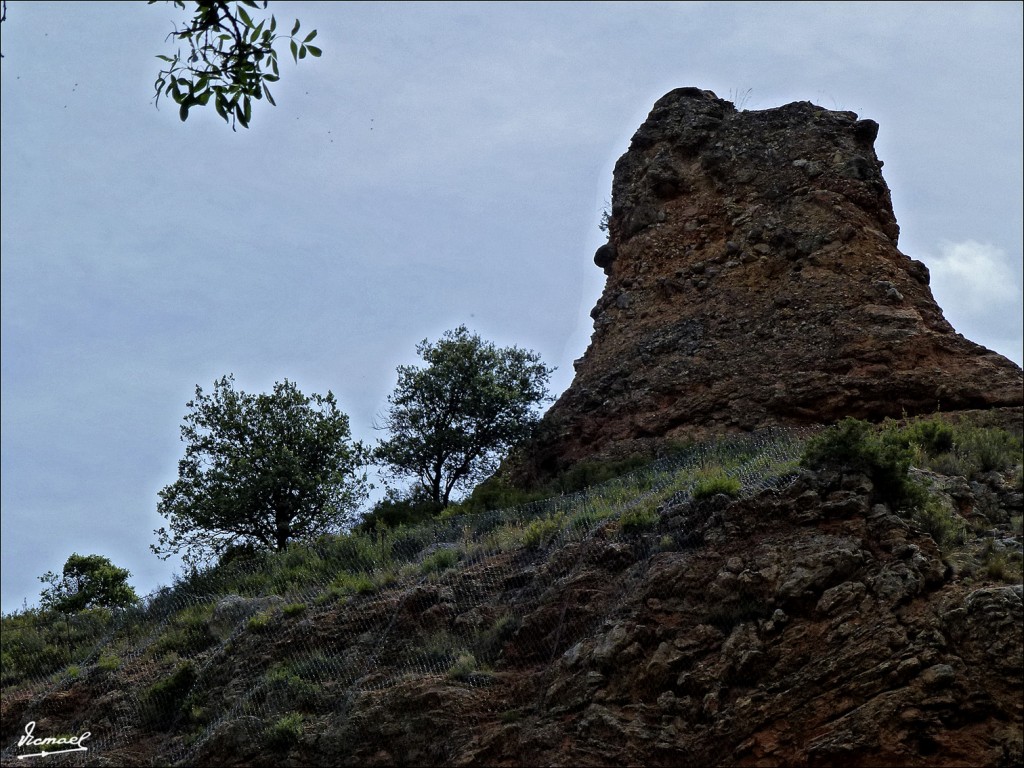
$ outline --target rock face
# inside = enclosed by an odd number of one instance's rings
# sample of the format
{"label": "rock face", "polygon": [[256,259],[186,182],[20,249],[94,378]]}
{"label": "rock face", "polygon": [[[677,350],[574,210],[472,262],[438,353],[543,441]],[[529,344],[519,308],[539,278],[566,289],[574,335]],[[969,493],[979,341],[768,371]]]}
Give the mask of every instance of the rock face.
{"label": "rock face", "polygon": [[742,112],[709,91],[681,87],[660,99],[615,167],[608,243],[599,249],[594,260],[608,275],[604,293],[591,313],[596,325],[589,350],[576,364],[576,380],[546,415],[542,443],[533,450],[536,471],[545,476],[592,454],[634,453],[659,441],[774,425],[829,422],[848,416],[878,420],[888,416],[1020,405],[1024,400],[1024,377],[1015,363],[958,335],[945,319],[930,293],[928,267],[896,249],[899,230],[873,144],[879,125],[802,101],[770,110]]}

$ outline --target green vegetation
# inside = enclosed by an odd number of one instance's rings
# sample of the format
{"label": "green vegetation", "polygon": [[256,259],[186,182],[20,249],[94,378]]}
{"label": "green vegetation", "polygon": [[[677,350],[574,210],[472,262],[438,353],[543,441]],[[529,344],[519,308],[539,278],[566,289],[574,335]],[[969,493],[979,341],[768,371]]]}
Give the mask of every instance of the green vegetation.
{"label": "green vegetation", "polygon": [[[246,8],[259,9],[256,0],[243,0],[237,3],[218,1],[197,2],[192,19],[185,25],[175,28],[170,37],[189,46],[184,56],[177,48],[172,56],[158,55],[167,66],[159,72],[154,85],[157,106],[161,96],[170,96],[179,106],[179,118],[185,122],[191,109],[197,106],[206,107],[212,100],[215,112],[235,129],[236,124],[248,129],[252,113],[252,101],[266,98],[271,105],[275,104],[267,85],[279,81],[280,74],[275,44],[280,40],[287,40],[294,60],[321,56],[321,49],[311,44],[317,34],[316,29],[299,39],[300,22],[296,19],[289,35],[278,32],[276,18],[255,20]],[[182,10],[186,7],[184,0],[174,0],[174,5]]]}
{"label": "green vegetation", "polygon": [[158,653],[175,653],[181,656],[190,656],[202,651],[211,646],[216,641],[209,629],[209,623],[213,610],[213,604],[196,604],[184,608],[172,616],[164,629],[154,643],[153,648]]}
{"label": "green vegetation", "polygon": [[279,718],[264,734],[266,746],[274,751],[286,751],[300,741],[303,731],[303,716],[299,713],[290,713]]}
{"label": "green vegetation", "polygon": [[424,558],[421,564],[421,568],[424,573],[438,573],[449,569],[455,566],[459,561],[459,552],[454,549],[448,548],[443,548],[434,551]]}
{"label": "green vegetation", "polygon": [[272,394],[251,395],[235,389],[232,375],[218,379],[209,395],[198,386],[180,431],[186,446],[177,481],[161,490],[158,512],[169,520],[169,528],[155,530],[159,544],[150,548],[162,558],[182,552],[186,563],[195,566],[245,546],[250,551],[261,549],[285,550],[290,542],[336,532],[350,519],[366,494],[365,477],[357,474],[364,461],[363,446],[350,440],[349,418],[338,410],[333,394],[305,396],[292,382],[276,383]]}
{"label": "green vegetation", "polygon": [[143,692],[141,709],[144,719],[150,726],[169,729],[177,715],[182,714],[186,698],[198,679],[197,667],[190,661],[186,661],[175,668],[167,677],[156,682]]}
{"label": "green vegetation", "polygon": [[441,509],[449,505],[453,491],[468,489],[493,473],[501,456],[531,435],[538,418],[536,407],[548,398],[547,382],[553,370],[544,365],[537,353],[516,347],[498,348],[461,326],[434,343],[423,340],[416,348],[426,367],[399,366],[396,389],[388,398],[389,405],[384,424],[391,437],[379,443],[374,457],[387,466],[392,477],[413,479],[417,491]]}
{"label": "green vegetation", "polygon": [[729,476],[719,469],[702,471],[693,486],[692,495],[694,499],[700,499],[709,498],[721,494],[731,497],[735,497],[739,495],[741,488],[740,480]]}
{"label": "green vegetation", "polygon": [[621,530],[625,533],[638,533],[655,526],[660,519],[656,511],[648,507],[640,506],[628,510],[621,515],[619,519],[619,523]]}
{"label": "green vegetation", "polygon": [[996,428],[948,422],[936,417],[904,423],[889,421],[877,427],[855,419],[846,419],[808,442],[801,463],[810,468],[860,472],[868,476],[874,485],[876,497],[905,514],[930,535],[944,552],[963,545],[968,539],[968,526],[960,515],[923,484],[912,479],[908,470],[913,466],[943,474],[959,475],[968,478],[995,471],[1020,473],[1024,448],[1021,437]]}
{"label": "green vegetation", "polygon": [[123,608],[134,604],[139,600],[134,590],[127,582],[131,575],[129,571],[114,566],[108,558],[97,555],[82,556],[74,553],[67,560],[60,575],[48,571],[39,580],[50,585],[41,592],[41,607],[65,613],[75,613],[92,608]]}

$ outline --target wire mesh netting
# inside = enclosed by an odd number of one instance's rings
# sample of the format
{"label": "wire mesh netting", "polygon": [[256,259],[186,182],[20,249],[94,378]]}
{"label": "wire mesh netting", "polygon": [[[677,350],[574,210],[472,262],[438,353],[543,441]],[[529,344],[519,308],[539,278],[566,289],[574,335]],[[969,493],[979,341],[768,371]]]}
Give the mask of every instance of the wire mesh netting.
{"label": "wire mesh netting", "polygon": [[[114,613],[88,612],[55,618],[52,613],[28,611],[3,617],[2,638],[5,730],[38,720],[66,734],[91,733],[87,751],[63,756],[69,762],[84,765],[127,748],[140,731],[165,735],[158,761],[174,764],[192,762],[212,736],[230,726],[253,740],[289,740],[301,726],[301,713],[326,713],[343,723],[358,696],[434,675],[470,687],[490,687],[505,664],[550,665],[603,618],[561,596],[565,584],[588,577],[596,560],[623,554],[633,565],[616,580],[592,585],[611,603],[637,586],[653,553],[690,548],[708,513],[690,500],[720,494],[741,498],[782,488],[794,477],[807,431],[775,429],[698,445],[587,490],[511,509],[436,520],[420,526],[329,538],[220,565],[152,593],[134,607]],[[25,752],[6,738],[2,757],[5,764]],[[504,658],[510,639],[514,637],[517,659]],[[253,637],[260,638],[263,652],[251,652]],[[671,530],[659,525],[669,515],[676,521]]]}

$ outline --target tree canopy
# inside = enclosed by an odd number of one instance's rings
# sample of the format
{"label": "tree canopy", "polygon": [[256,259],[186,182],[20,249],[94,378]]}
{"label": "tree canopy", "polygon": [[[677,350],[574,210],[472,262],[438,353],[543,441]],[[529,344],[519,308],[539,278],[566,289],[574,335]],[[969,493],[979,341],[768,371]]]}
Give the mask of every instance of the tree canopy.
{"label": "tree canopy", "polygon": [[271,394],[252,395],[235,389],[232,375],[216,380],[213,391],[206,395],[198,385],[180,431],[186,446],[177,481],[161,490],[158,512],[169,520],[169,528],[157,529],[158,544],[150,548],[163,558],[183,551],[186,564],[195,565],[238,545],[283,550],[292,539],[309,539],[342,529],[368,491],[362,467],[367,457],[361,443],[351,441],[348,416],[339,411],[333,394],[304,396],[293,382],[276,383]]}
{"label": "tree canopy", "polygon": [[426,367],[398,366],[398,384],[388,399],[389,405],[383,428],[392,436],[380,442],[373,455],[389,467],[392,477],[412,478],[418,487],[436,506],[447,506],[454,491],[468,488],[495,472],[501,455],[531,434],[538,419],[537,406],[548,399],[547,382],[554,369],[544,365],[537,353],[516,347],[499,348],[461,326],[434,343],[424,340],[416,348]]}
{"label": "tree canopy", "polygon": [[[252,112],[252,100],[266,98],[270,104],[276,105],[267,84],[278,82],[280,75],[275,43],[281,39],[289,39],[289,47],[296,63],[307,56],[320,57],[322,49],[310,43],[318,34],[315,29],[302,38],[297,37],[301,23],[296,19],[288,36],[278,32],[276,16],[255,21],[246,9],[267,8],[268,3],[251,0],[198,0],[192,20],[175,30],[168,37],[188,44],[189,52],[183,57],[180,49],[171,56],[157,56],[168,66],[159,72],[154,84],[157,106],[162,95],[170,96],[179,106],[179,117],[184,122],[194,106],[208,106],[212,98],[215,111],[235,129],[236,123],[248,128]],[[172,0],[176,8],[185,9],[187,4],[182,0]]]}
{"label": "tree canopy", "polygon": [[57,610],[64,613],[75,613],[92,608],[111,608],[126,607],[137,602],[138,598],[134,590],[127,582],[131,575],[128,570],[116,567],[108,558],[98,555],[80,555],[74,552],[66,562],[60,575],[50,571],[40,577],[40,581],[50,586],[41,591],[41,605],[45,608]]}

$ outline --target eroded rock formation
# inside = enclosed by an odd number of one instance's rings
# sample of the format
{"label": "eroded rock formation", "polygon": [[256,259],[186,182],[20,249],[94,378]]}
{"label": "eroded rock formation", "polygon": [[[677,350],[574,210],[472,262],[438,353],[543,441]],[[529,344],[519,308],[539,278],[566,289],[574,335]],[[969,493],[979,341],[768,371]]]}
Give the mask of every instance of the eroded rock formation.
{"label": "eroded rock formation", "polygon": [[615,167],[608,243],[594,256],[607,275],[606,289],[592,312],[596,325],[590,348],[576,364],[576,379],[546,416],[543,442],[530,453],[543,476],[591,455],[639,452],[657,441],[783,424],[829,422],[848,416],[877,420],[889,416],[1022,404],[1024,379],[1015,363],[956,334],[930,294],[928,267],[897,250],[898,228],[873,144],[879,125],[802,101],[766,111],[741,111],[708,91],[681,87],[660,99]]}

